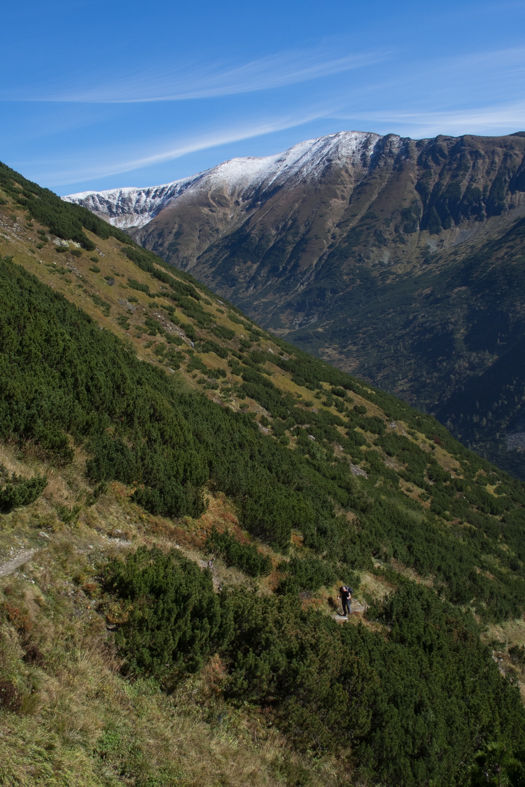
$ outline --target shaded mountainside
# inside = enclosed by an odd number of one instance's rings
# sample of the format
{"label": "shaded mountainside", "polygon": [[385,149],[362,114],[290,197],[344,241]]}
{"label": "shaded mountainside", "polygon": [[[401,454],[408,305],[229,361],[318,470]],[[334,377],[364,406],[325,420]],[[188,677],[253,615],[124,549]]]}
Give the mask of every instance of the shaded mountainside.
{"label": "shaded mountainside", "polygon": [[[301,329],[288,336],[301,347],[331,358],[333,362],[371,380],[433,414],[466,445],[522,479],[525,474],[522,427],[525,384],[523,377],[523,343],[525,339],[523,292],[525,269],[525,222],[519,219],[511,228],[498,234],[496,238],[451,260],[444,253],[415,276],[411,274],[400,275],[384,286],[370,283],[349,294],[344,305],[344,315],[335,320],[324,330]],[[337,348],[326,353],[326,335],[330,336],[334,347],[347,344],[356,359],[349,364]]]}
{"label": "shaded mountainside", "polygon": [[[194,784],[261,785],[475,785],[488,771],[522,780],[525,772],[525,712],[519,695],[525,684],[524,485],[468,450],[431,417],[260,329],[236,308],[79,207],[65,203],[2,165],[0,169],[0,656],[0,730],[7,743],[0,776],[8,784],[100,786]],[[337,592],[343,581],[354,587],[354,613],[347,622],[337,612]],[[16,572],[20,550],[28,563]]]}
{"label": "shaded mountainside", "polygon": [[[234,160],[177,186],[178,195],[166,204],[158,202],[147,225],[131,232],[136,240],[178,267],[187,270],[273,332],[340,367],[374,383],[439,417],[462,441],[520,477],[525,477],[521,437],[505,440],[508,433],[519,432],[524,388],[520,380],[519,347],[523,340],[521,272],[525,252],[521,217],[525,211],[525,135],[521,132],[504,138],[446,137],[416,141],[388,135],[341,133],[295,147],[279,158]],[[82,204],[114,216],[116,192],[95,206],[93,196],[80,195]],[[120,205],[120,220],[130,206]],[[483,406],[474,391],[482,389]]]}

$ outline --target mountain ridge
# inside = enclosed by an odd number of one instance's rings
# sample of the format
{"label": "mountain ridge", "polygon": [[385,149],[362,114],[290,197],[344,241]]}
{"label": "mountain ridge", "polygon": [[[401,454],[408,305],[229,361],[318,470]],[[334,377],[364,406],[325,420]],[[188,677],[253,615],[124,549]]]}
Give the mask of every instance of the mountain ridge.
{"label": "mountain ridge", "polygon": [[[161,185],[141,188],[128,187],[99,191],[89,191],[63,196],[64,200],[86,205],[90,199],[90,209],[106,217],[109,222],[117,226],[117,222],[126,221],[127,227],[143,227],[162,210],[185,193],[188,188],[198,183],[200,188],[212,187],[221,184],[237,187],[248,186],[261,195],[276,182],[279,186],[290,185],[289,181],[296,175],[301,179],[320,177],[324,168],[335,163],[349,165],[355,169],[365,171],[372,168],[386,155],[397,155],[408,160],[413,146],[419,153],[441,141],[453,140],[457,142],[473,139],[490,140],[506,138],[475,137],[468,135],[457,138],[442,136],[414,140],[393,134],[380,135],[372,132],[360,132],[353,131],[337,133],[299,143],[281,153],[259,158],[255,157],[234,158],[192,176]],[[143,216],[141,202],[144,197],[148,205],[147,220]],[[139,211],[133,211],[134,202],[129,197],[139,197]],[[525,132],[517,132],[507,136],[511,138],[524,138]],[[520,172],[517,181],[523,176]]]}
{"label": "mountain ridge", "polygon": [[[178,199],[171,200],[147,225],[129,231],[137,241],[180,269],[189,270],[209,287],[237,305],[266,328],[350,372],[379,385],[424,410],[438,415],[469,445],[524,478],[525,466],[518,451],[507,451],[506,435],[522,417],[521,407],[490,408],[479,417],[481,424],[490,411],[494,430],[464,428],[471,413],[472,395],[461,390],[476,383],[521,335],[520,272],[525,248],[519,226],[525,212],[525,138],[523,132],[501,137],[439,137],[423,140],[345,132],[304,144],[318,156],[311,159],[313,180],[289,170],[289,176],[238,187],[227,180],[218,183],[221,166],[203,175]],[[497,274],[499,298],[505,298],[507,316],[497,307],[494,290],[480,291],[481,281],[491,282]],[[495,375],[489,376],[491,405],[506,399]],[[480,331],[480,307],[493,314],[486,330]],[[522,382],[512,394],[520,403],[525,392]],[[345,165],[344,140],[352,153]],[[492,270],[495,264],[506,271],[504,278]],[[487,249],[494,249],[492,262],[487,256]]]}
{"label": "mountain ridge", "polygon": [[[262,186],[266,189],[287,173],[290,178],[303,169],[302,175],[315,175],[320,163],[315,157],[321,147],[321,159],[328,155],[335,146],[345,149],[338,151],[340,158],[358,150],[360,161],[366,152],[358,148],[382,138],[377,134],[362,132],[341,132],[335,134],[297,144],[285,152],[265,157],[234,158],[195,175],[158,186],[139,188],[129,187],[98,191],[88,191],[67,195],[62,199],[83,205],[107,220],[115,226],[124,227],[142,227],[195,183],[203,187],[224,183],[235,186],[246,182],[255,189]],[[146,217],[141,209],[144,198],[147,206]],[[138,210],[134,208],[138,200]]]}

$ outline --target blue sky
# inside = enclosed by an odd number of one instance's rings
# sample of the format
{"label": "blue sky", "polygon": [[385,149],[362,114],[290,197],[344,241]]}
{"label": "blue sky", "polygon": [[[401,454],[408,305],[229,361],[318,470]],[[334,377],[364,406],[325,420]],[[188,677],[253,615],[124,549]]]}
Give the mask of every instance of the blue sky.
{"label": "blue sky", "polygon": [[321,2],[270,0],[260,3],[202,0],[137,2],[133,0],[29,0],[23,4],[12,4],[2,12],[2,79],[0,85],[0,159],[30,178],[62,195],[85,190],[161,184],[196,173],[232,157],[271,155],[304,140],[343,130],[390,132],[418,138],[446,134],[499,135],[525,129],[525,1],[444,0],[440,2],[327,0]]}

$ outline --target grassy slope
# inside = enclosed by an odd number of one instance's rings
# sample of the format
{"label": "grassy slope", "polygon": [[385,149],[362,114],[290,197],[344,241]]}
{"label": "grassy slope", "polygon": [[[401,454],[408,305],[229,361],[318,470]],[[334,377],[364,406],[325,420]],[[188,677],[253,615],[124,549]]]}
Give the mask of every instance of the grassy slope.
{"label": "grassy slope", "polygon": [[[211,528],[229,529],[242,539],[253,540],[240,521],[236,503],[217,490],[207,490],[208,510],[198,518],[167,519],[146,513],[130,499],[132,488],[114,481],[94,500],[94,488],[85,477],[85,449],[77,446],[73,463],[63,469],[50,464],[34,445],[22,449],[13,442],[2,445],[0,461],[8,471],[26,477],[45,472],[49,483],[43,495],[33,504],[1,517],[2,564],[23,549],[36,550],[25,567],[2,579],[2,679],[15,688],[8,697],[12,711],[0,717],[8,753],[0,766],[0,777],[5,784],[152,785],[172,783],[177,777],[183,784],[304,784],[336,784],[348,777],[348,766],[325,757],[319,762],[295,755],[283,737],[266,725],[258,713],[225,705],[220,692],[220,664],[211,663],[200,677],[185,680],[175,695],[164,697],[148,680],[130,683],[119,676],[110,610],[97,601],[99,564],[140,544],[180,547],[191,560],[205,559],[204,538]],[[204,293],[206,311],[213,317],[206,328],[178,306],[170,315],[162,306],[173,307],[173,300],[162,296],[154,299],[129,285],[131,279],[159,293],[163,286],[125,256],[126,246],[112,236],[105,240],[86,232],[96,247],[96,252],[58,253],[51,237],[37,250],[46,227],[31,221],[6,193],[0,212],[0,256],[8,256],[90,314],[98,323],[132,344],[138,357],[167,369],[181,391],[201,390],[222,406],[254,413],[260,429],[293,446],[300,445],[300,434],[293,425],[275,430],[278,420],[242,390],[242,378],[218,354],[190,347],[191,324],[199,340],[210,339],[238,355],[239,362],[255,349],[266,352],[264,365],[278,389],[291,395],[297,408],[305,412],[327,411],[349,426],[351,418],[325,382],[309,388],[271,358],[283,354],[283,347],[210,293]],[[366,406],[367,415],[381,418],[387,435],[402,432],[451,476],[465,476],[470,460],[455,442],[433,436],[429,418],[417,423],[415,414],[402,405],[393,428],[382,407],[396,407],[386,396],[377,405],[373,391],[357,384],[351,395],[352,406]],[[400,583],[403,576],[432,587],[436,578],[403,564],[395,554],[376,552],[373,562],[359,570],[358,602],[370,604]],[[404,477],[395,495],[379,475],[368,480],[358,475],[354,481],[366,493],[381,486],[398,508],[406,500],[405,515],[423,524],[430,504],[428,492]],[[520,619],[487,624],[483,637],[502,641],[502,666],[520,677],[520,668],[510,664],[509,647],[525,643],[525,632]],[[253,587],[270,594],[280,578],[277,570],[257,582],[217,560],[215,583]],[[346,460],[368,469],[367,454],[377,450],[386,468],[402,473],[402,457],[390,456],[377,445],[377,436],[358,427],[364,442]],[[333,614],[329,601],[336,593],[337,583],[314,593],[303,593],[303,605]],[[484,465],[475,474],[488,477],[490,495],[510,481]],[[470,527],[457,516],[442,520],[443,531]],[[292,534],[292,555],[308,555],[298,532]],[[358,612],[352,623],[361,621],[372,630],[383,628]],[[267,544],[258,545],[277,564],[282,558]],[[333,456],[344,456],[344,449],[332,440]],[[216,335],[220,326],[233,332],[227,340]],[[343,512],[351,523],[357,517],[351,507]],[[169,344],[165,336],[178,336],[181,344]],[[344,443],[345,427],[337,427]],[[97,255],[96,272],[90,257]],[[295,352],[286,346],[285,358]],[[477,571],[490,573],[484,564]],[[502,515],[490,515],[498,523]]]}

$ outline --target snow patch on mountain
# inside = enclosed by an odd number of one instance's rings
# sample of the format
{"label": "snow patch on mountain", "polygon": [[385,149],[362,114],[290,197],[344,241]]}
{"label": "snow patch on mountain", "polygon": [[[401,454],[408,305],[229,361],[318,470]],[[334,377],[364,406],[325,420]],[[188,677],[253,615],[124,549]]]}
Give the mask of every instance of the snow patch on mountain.
{"label": "snow patch on mountain", "polygon": [[[141,188],[124,188],[98,192],[83,192],[62,197],[65,201],[80,204],[120,228],[142,227],[149,223],[158,213],[174,201],[202,191],[211,191],[221,188],[247,197],[256,190],[261,196],[270,188],[278,188],[319,177],[328,166],[335,164],[366,171],[370,165],[374,151],[384,138],[377,134],[364,132],[340,132],[317,139],[302,142],[282,153],[262,158],[249,157],[232,159],[197,175],[160,186]],[[388,135],[394,147],[399,147],[400,138]]]}
{"label": "snow patch on mountain", "polygon": [[113,225],[123,229],[131,227],[142,227],[151,221],[164,207],[183,193],[186,189],[197,181],[202,176],[198,175],[189,178],[158,186],[142,188],[129,187],[97,192],[85,192],[64,196],[63,200],[81,205],[100,216]]}

